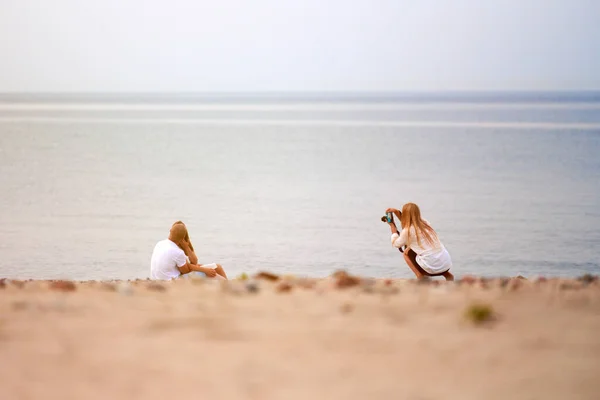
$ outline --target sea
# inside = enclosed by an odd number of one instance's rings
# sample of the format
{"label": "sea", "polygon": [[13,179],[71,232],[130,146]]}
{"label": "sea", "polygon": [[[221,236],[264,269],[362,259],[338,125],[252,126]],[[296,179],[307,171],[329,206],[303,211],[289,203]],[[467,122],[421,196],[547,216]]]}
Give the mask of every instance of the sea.
{"label": "sea", "polygon": [[405,202],[416,202],[452,256],[454,275],[507,276],[571,276],[600,273],[600,92],[552,93],[399,93],[131,94],[0,94],[0,277],[16,279],[50,279],[99,280],[148,278],[153,245],[167,237],[172,222],[184,220],[201,263],[220,262],[230,276],[266,270],[282,274],[322,277],[341,269],[368,277],[413,278],[400,253],[390,245],[390,228],[380,220],[388,207],[401,208]]}

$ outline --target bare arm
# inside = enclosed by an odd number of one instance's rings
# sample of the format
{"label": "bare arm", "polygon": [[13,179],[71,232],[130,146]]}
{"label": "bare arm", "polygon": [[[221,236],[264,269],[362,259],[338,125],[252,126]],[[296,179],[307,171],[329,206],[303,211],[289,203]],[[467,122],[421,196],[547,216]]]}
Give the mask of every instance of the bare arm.
{"label": "bare arm", "polygon": [[216,276],[216,272],[214,269],[210,268],[203,267],[202,265],[194,264],[188,264],[192,272],[193,271],[202,272],[206,274],[208,277],[212,277]]}
{"label": "bare arm", "polygon": [[386,210],[386,214],[388,212],[392,212],[398,219],[399,221],[401,218],[401,211],[398,210],[393,208],[389,208]]}
{"label": "bare arm", "polygon": [[176,244],[185,252],[183,253],[188,257],[190,261],[178,268],[182,275],[189,273],[193,271],[205,273],[207,277],[212,277],[216,276],[216,271],[211,268],[207,268],[202,266],[201,264],[197,264],[198,259],[194,252],[191,248],[191,242],[185,239]]}
{"label": "bare arm", "polygon": [[180,267],[177,267],[181,275],[184,275],[189,273],[193,271],[205,273],[208,277],[212,277],[216,276],[216,271],[210,268],[203,267],[202,265],[187,263]]}
{"label": "bare arm", "polygon": [[197,264],[198,262],[198,258],[195,253],[191,245],[191,243],[189,243],[186,250],[184,250],[189,259],[191,264]]}
{"label": "bare arm", "polygon": [[190,263],[193,264],[197,264],[198,262],[198,258],[193,250],[190,250],[189,254],[186,254],[190,260]]}
{"label": "bare arm", "polygon": [[190,264],[197,264],[198,260],[198,259],[189,240],[182,240],[178,245],[184,252],[187,257],[189,258]]}
{"label": "bare arm", "polygon": [[399,233],[394,221],[393,221],[389,223],[388,223],[390,227],[391,231],[392,234],[396,233],[397,234]]}
{"label": "bare arm", "polygon": [[187,274],[191,272],[190,265],[191,264],[187,263],[180,267],[177,267],[181,275]]}

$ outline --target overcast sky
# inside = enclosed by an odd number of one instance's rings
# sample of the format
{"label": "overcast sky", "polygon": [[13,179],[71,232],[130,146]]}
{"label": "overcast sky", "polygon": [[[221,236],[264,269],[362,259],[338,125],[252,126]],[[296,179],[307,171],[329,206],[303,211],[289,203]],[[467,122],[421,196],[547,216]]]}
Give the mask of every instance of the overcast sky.
{"label": "overcast sky", "polygon": [[329,91],[501,90],[551,90],[600,89],[600,0],[188,0],[0,0],[0,91],[100,92]]}

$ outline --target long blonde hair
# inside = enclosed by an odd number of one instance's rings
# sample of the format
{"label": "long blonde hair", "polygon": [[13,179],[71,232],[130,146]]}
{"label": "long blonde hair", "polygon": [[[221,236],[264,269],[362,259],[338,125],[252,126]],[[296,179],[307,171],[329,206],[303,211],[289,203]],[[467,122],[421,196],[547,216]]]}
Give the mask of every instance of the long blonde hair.
{"label": "long blonde hair", "polygon": [[187,230],[187,228],[183,222],[179,220],[179,221],[174,222],[172,226],[174,226],[180,224],[186,227],[186,231],[185,235],[184,240],[187,241],[191,250],[194,251],[194,250],[193,246],[189,237],[189,233]]}
{"label": "long blonde hair", "polygon": [[421,242],[420,237],[422,236],[428,244],[435,245],[439,240],[437,235],[433,228],[421,218],[420,208],[415,203],[406,203],[402,208],[400,221],[403,229],[407,228],[409,233],[408,238],[410,242],[410,228],[414,227],[418,245],[421,246]]}

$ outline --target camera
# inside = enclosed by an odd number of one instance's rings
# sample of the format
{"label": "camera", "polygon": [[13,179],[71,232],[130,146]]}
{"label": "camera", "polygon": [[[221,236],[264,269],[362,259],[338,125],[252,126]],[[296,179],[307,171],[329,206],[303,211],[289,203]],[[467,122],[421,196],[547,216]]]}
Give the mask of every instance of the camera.
{"label": "camera", "polygon": [[381,221],[387,223],[393,222],[393,214],[391,212],[387,212],[385,216],[381,217]]}

